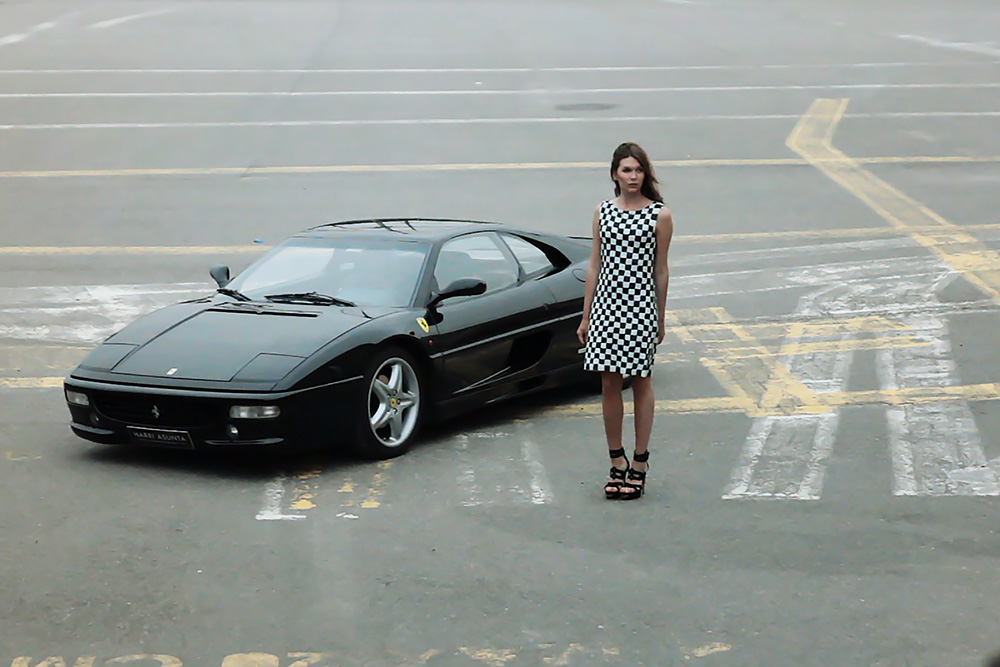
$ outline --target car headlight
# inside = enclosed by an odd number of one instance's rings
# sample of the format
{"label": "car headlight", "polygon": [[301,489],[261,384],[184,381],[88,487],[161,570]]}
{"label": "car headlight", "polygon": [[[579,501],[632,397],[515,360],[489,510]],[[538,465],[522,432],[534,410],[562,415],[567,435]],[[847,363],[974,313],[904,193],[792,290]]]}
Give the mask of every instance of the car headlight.
{"label": "car headlight", "polygon": [[89,397],[84,393],[66,389],[66,399],[68,403],[81,406],[89,407],[90,405]]}
{"label": "car headlight", "polygon": [[280,414],[280,407],[275,405],[266,405],[262,406],[232,406],[230,410],[230,419],[269,419],[278,417]]}

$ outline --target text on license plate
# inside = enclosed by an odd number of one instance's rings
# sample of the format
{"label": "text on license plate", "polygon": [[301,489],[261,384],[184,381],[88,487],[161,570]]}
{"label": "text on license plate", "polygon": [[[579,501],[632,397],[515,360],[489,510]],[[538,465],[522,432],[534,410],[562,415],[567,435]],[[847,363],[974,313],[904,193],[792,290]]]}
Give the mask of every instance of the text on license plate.
{"label": "text on license plate", "polygon": [[133,441],[147,444],[171,447],[192,448],[193,444],[190,435],[187,431],[182,431],[142,428],[138,427],[129,427],[130,434]]}

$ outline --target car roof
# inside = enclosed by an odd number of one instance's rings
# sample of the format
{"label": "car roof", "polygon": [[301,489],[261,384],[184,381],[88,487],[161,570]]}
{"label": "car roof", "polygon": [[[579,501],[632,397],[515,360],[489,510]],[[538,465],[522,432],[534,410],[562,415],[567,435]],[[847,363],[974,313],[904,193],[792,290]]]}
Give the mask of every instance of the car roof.
{"label": "car roof", "polygon": [[376,219],[340,221],[317,226],[304,231],[296,236],[338,236],[347,234],[373,237],[397,237],[401,235],[416,239],[432,241],[441,241],[463,233],[478,231],[504,230],[515,231],[511,228],[497,223],[469,220],[409,218],[383,218]]}

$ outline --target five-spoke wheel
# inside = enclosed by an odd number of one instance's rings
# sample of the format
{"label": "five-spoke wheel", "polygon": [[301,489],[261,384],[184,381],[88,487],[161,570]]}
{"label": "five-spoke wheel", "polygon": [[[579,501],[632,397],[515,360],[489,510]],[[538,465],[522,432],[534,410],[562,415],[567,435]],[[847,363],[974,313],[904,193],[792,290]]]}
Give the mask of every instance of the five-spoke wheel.
{"label": "five-spoke wheel", "polygon": [[408,447],[419,427],[422,414],[421,382],[416,363],[408,353],[400,349],[391,348],[379,352],[372,361],[365,376],[366,408],[360,431],[360,443],[363,454],[372,458],[383,459],[402,454]]}

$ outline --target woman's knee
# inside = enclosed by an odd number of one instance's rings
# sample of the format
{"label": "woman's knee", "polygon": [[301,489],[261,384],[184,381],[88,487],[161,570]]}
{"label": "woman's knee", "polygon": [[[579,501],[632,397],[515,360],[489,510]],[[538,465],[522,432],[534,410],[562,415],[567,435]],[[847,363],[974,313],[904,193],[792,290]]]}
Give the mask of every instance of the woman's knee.
{"label": "woman's knee", "polygon": [[637,377],[632,379],[632,390],[634,399],[636,402],[653,399],[653,391],[651,377]]}
{"label": "woman's knee", "polygon": [[602,389],[605,392],[621,392],[623,384],[623,379],[620,374],[607,372],[603,372],[601,375]]}

